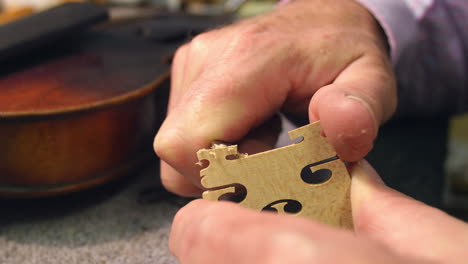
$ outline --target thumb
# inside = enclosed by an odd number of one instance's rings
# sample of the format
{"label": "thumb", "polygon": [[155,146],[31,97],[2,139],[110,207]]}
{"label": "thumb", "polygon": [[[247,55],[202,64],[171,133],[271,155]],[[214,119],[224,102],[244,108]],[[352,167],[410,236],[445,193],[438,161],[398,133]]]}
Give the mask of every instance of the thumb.
{"label": "thumb", "polygon": [[341,159],[348,161],[357,161],[363,158],[373,147],[373,142],[377,135],[379,126],[391,117],[396,107],[396,86],[390,65],[383,56],[367,55],[360,57],[346,67],[331,84],[319,89],[314,95],[309,106],[309,117],[311,122],[319,120],[327,138],[334,147]]}
{"label": "thumb", "polygon": [[400,193],[386,186],[373,168],[365,161],[360,161],[351,169],[352,180],[351,196],[354,222],[357,235],[365,236],[380,241],[397,252],[408,256],[421,257],[446,263],[458,263],[466,257],[463,245],[468,245],[468,226],[464,223],[435,208],[426,205]]}

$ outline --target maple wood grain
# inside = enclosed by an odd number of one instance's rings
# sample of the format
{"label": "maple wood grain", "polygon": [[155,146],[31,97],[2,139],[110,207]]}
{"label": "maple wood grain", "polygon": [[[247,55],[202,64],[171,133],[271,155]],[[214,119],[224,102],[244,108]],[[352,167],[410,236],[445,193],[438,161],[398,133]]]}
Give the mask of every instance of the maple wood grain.
{"label": "maple wood grain", "polygon": [[303,138],[301,142],[280,148],[252,155],[238,153],[237,146],[219,146],[212,149],[201,149],[197,154],[200,161],[205,160],[209,162],[208,166],[200,171],[202,185],[208,190],[203,193],[203,199],[216,201],[231,197],[245,207],[261,211],[275,211],[279,213],[286,213],[311,218],[330,225],[347,228],[353,228],[351,211],[350,194],[351,180],[344,162],[336,158],[336,153],[333,148],[321,134],[320,122],[316,122],[288,132],[291,139]]}

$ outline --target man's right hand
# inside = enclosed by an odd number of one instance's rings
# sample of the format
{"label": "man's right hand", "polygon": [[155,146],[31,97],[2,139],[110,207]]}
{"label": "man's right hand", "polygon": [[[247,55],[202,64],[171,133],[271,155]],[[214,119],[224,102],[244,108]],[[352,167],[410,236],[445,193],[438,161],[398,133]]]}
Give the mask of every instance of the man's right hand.
{"label": "man's right hand", "polygon": [[199,166],[195,165],[197,149],[209,147],[212,141],[240,142],[242,148],[254,152],[271,148],[278,130],[272,129],[270,134],[264,132],[255,140],[242,141],[249,132],[268,120],[278,111],[309,118],[311,122],[320,120],[325,134],[341,158],[347,161],[358,161],[371,150],[379,125],[392,115],[396,106],[396,86],[388,56],[386,41],[377,23],[367,10],[352,0],[296,0],[278,7],[271,13],[199,35],[177,51],[173,64],[171,93],[167,117],[155,140],[154,149],[162,160],[161,171],[162,184],[170,191],[183,196],[196,196],[200,194]]}

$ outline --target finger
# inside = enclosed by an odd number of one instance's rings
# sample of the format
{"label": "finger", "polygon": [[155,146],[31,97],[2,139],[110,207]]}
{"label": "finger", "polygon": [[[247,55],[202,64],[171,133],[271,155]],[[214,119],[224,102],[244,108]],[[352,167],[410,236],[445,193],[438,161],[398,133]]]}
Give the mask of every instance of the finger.
{"label": "finger", "polygon": [[169,106],[169,108],[173,108],[178,101],[178,98],[184,94],[186,90],[190,88],[190,84],[195,80],[196,80],[203,70],[207,60],[210,52],[216,52],[212,49],[208,49],[201,44],[200,43],[212,41],[217,35],[217,30],[211,30],[208,35],[207,33],[196,36],[192,41],[179,47],[175,54],[172,66],[171,73],[173,80],[171,80],[171,86],[172,102]]}
{"label": "finger", "polygon": [[165,189],[175,194],[186,197],[201,197],[202,189],[199,183],[190,181],[189,178],[185,177],[178,172],[166,163],[163,161],[161,161],[161,182]]}
{"label": "finger", "polygon": [[[207,52],[196,48],[197,45],[191,44],[185,44],[178,48],[175,54],[171,69],[171,92],[168,107],[168,111],[174,108],[177,104],[180,98],[185,92],[193,81],[199,75],[203,68],[205,61],[200,55]],[[194,59],[191,59],[194,53],[198,56]]]}
{"label": "finger", "polygon": [[[188,49],[188,45],[186,44],[180,47],[179,47],[175,53],[173,61],[171,67],[171,90],[172,96],[179,93],[178,90],[179,89],[183,86],[186,68],[187,68],[187,60],[188,52],[187,54]],[[174,97],[171,101],[176,101]]]}
{"label": "finger", "polygon": [[[253,154],[271,149],[273,148],[281,131],[281,120],[278,115],[276,116],[269,121],[253,130],[239,143],[239,152],[244,153]],[[166,189],[171,192],[182,196],[191,197],[200,197],[203,188],[202,187],[199,181],[195,181],[193,178],[183,176],[176,170],[163,161],[161,161],[161,182]],[[200,170],[202,167],[198,166]]]}
{"label": "finger", "polygon": [[309,117],[311,121],[320,120],[324,132],[331,143],[335,148],[339,156],[346,161],[355,161],[361,159],[371,150],[378,131],[378,127],[392,115],[396,107],[396,89],[390,67],[387,63],[385,58],[380,58],[376,56],[365,55],[349,65],[345,70],[340,73],[333,83],[320,89],[313,97],[309,109]]}
{"label": "finger", "polygon": [[242,208],[235,204],[223,202],[210,202],[202,200],[196,200],[178,212],[174,220],[170,237],[170,249],[182,264],[214,263],[237,264],[257,263],[255,264],[306,263],[408,263],[399,258],[392,255],[384,248],[365,240],[360,240],[349,232],[330,228],[308,220],[297,217],[256,212]]}
{"label": "finger", "polygon": [[217,30],[211,30],[210,32],[197,35],[187,46],[187,52],[185,70],[185,82],[183,83],[181,88],[185,90],[189,88],[191,83],[198,78],[201,73],[205,70],[206,63],[210,61],[210,58],[213,58],[212,55],[217,53],[216,49],[220,48],[211,46],[208,49],[204,43],[209,43],[215,41],[217,37]]}
{"label": "finger", "polygon": [[[189,63],[190,45],[185,44],[179,47],[174,56],[171,72],[171,90],[168,103],[167,114],[170,115],[180,98],[184,93],[184,89],[186,89],[186,84],[191,82],[195,75],[194,71],[199,71],[200,65],[196,65],[201,62],[198,60],[191,63],[194,65],[188,65]],[[200,197],[202,188],[199,181],[194,178],[186,178],[177,171],[162,160],[160,174],[162,184],[168,191],[182,196],[193,197]],[[153,144],[156,152],[156,140]]]}
{"label": "finger", "polygon": [[[263,65],[254,65],[249,68],[266,70],[259,76],[252,76],[252,71],[240,69],[245,66],[235,64],[221,65],[215,69],[204,71],[190,86],[178,100],[177,104],[171,110],[159,131],[156,137],[154,146],[158,156],[182,174],[199,181],[199,168],[193,165],[197,162],[196,153],[199,149],[209,147],[213,141],[236,142],[242,138],[251,130],[272,116],[286,98],[288,85],[286,80],[268,73],[274,71],[268,68],[273,66],[266,66],[268,63],[262,59],[251,58],[253,63]],[[275,83],[275,92],[272,91],[273,87],[264,87],[266,83]]]}
{"label": "finger", "polygon": [[398,253],[410,256],[422,257],[442,263],[459,263],[462,259],[466,260],[466,253],[465,248],[456,245],[468,245],[468,228],[466,224],[437,209],[433,208],[395,191],[384,185],[382,181],[377,174],[367,162],[363,161],[352,167],[352,186],[351,193],[354,223],[357,234],[381,241]]}

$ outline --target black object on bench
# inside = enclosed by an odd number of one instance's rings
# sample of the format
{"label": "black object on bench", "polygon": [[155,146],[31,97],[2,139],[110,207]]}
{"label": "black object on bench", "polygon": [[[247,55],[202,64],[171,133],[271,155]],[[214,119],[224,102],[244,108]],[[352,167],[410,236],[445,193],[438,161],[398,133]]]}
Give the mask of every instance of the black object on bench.
{"label": "black object on bench", "polygon": [[98,23],[108,20],[109,16],[107,9],[92,3],[67,3],[51,9],[19,19],[4,25],[0,25],[0,63],[9,58],[28,53],[31,50],[39,48],[60,38],[71,35]]}

